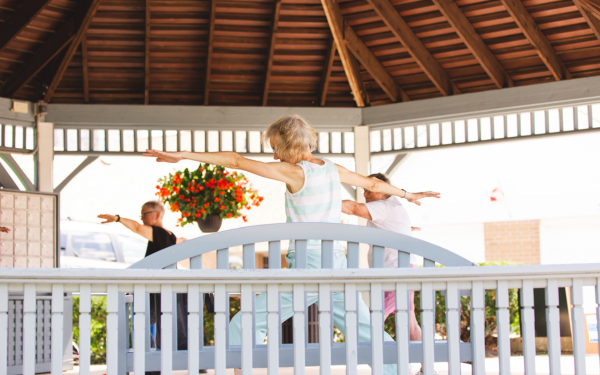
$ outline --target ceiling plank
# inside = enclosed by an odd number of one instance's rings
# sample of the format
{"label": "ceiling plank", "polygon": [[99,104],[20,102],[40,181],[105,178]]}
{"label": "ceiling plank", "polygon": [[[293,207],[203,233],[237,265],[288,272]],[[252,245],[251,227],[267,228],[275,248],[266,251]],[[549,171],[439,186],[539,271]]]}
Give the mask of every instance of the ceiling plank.
{"label": "ceiling plank", "polygon": [[30,23],[44,8],[52,0],[28,0],[26,1],[22,1],[20,5],[8,19],[0,25],[0,53],[3,52],[7,45],[16,38],[19,33],[27,27]]}
{"label": "ceiling plank", "polygon": [[0,96],[10,97],[23,86],[26,84],[37,74],[58,54],[73,40],[76,30],[75,17],[71,15],[71,18],[60,27],[58,31],[53,34],[42,46],[38,48],[28,60],[24,63],[10,76],[7,79],[0,88]]}
{"label": "ceiling plank", "polygon": [[502,66],[487,46],[481,37],[458,6],[454,0],[432,0],[477,60],[490,77],[495,84],[497,88],[513,87],[514,83]]}
{"label": "ceiling plank", "polygon": [[505,7],[544,63],[556,80],[570,79],[572,76],[549,42],[536,24],[534,20],[520,0],[500,0]]}
{"label": "ceiling plank", "polygon": [[407,50],[438,90],[444,95],[460,94],[459,89],[452,82],[450,78],[437,61],[431,54],[389,1],[390,0],[367,0],[394,35]]}
{"label": "ceiling plank", "polygon": [[589,11],[586,7],[582,5],[581,1],[577,0],[574,0],[575,5],[576,5],[583,17],[586,21],[594,33],[597,38],[600,39],[600,20]]}
{"label": "ceiling plank", "polygon": [[208,40],[206,67],[205,81],[204,100],[204,105],[209,105],[210,84],[212,61],[214,39],[215,20],[216,14],[216,0],[211,0],[211,8],[209,29]]}
{"label": "ceiling plank", "polygon": [[87,42],[87,38],[84,36],[81,43],[82,55],[82,66],[83,82],[84,102],[89,104],[89,70],[88,63]]}
{"label": "ceiling plank", "polygon": [[144,104],[147,105],[149,104],[150,76],[150,4],[150,0],[146,0],[145,9],[145,60],[144,83]]}
{"label": "ceiling plank", "polygon": [[600,19],[600,1],[596,0],[580,0],[581,5],[582,5],[588,9],[595,17]]}
{"label": "ceiling plank", "polygon": [[407,95],[403,91],[395,80],[369,49],[352,28],[345,22],[344,34],[346,46],[354,55],[366,69],[393,102],[410,100]]}
{"label": "ceiling plank", "polygon": [[344,23],[339,6],[335,0],[321,0],[331,32],[335,41],[336,47],[354,97],[357,107],[365,107],[368,102],[367,94],[361,79],[357,64],[355,64],[353,57],[347,49],[344,39]]}
{"label": "ceiling plank", "polygon": [[87,0],[80,3],[75,13],[70,19],[74,18],[76,30],[71,44],[70,44],[57,72],[47,90],[44,99],[45,102],[49,102],[58,86],[67,68],[82,40],[90,24],[93,17],[97,10],[101,0]]}
{"label": "ceiling plank", "polygon": [[324,106],[326,101],[327,91],[328,91],[331,74],[336,52],[336,48],[335,43],[333,37],[331,37],[328,42],[328,46],[327,51],[325,57],[325,63],[321,82],[320,99],[320,106]]}
{"label": "ceiling plank", "polygon": [[272,22],[272,26],[270,34],[270,45],[268,58],[267,63],[267,68],[265,76],[264,86],[262,100],[262,106],[266,106],[268,101],[268,95],[270,84],[271,73],[273,62],[273,58],[274,54],[277,35],[277,30],[279,22],[279,18],[281,7],[281,0],[275,0]]}

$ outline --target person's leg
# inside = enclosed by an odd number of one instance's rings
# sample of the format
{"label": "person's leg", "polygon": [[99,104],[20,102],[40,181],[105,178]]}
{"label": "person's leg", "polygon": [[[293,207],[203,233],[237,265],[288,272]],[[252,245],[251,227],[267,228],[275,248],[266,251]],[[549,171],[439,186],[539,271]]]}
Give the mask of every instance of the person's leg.
{"label": "person's leg", "polygon": [[396,312],[395,299],[395,292],[391,291],[387,291],[384,295],[384,322],[386,321],[387,317],[395,313]]}
{"label": "person's leg", "polygon": [[409,333],[411,341],[421,341],[422,337],[421,333],[421,329],[417,322],[414,309],[415,309],[414,304],[414,291],[411,291],[409,295],[410,295],[410,300],[409,298],[410,304],[409,309],[410,313],[409,318],[409,329],[410,333]]}

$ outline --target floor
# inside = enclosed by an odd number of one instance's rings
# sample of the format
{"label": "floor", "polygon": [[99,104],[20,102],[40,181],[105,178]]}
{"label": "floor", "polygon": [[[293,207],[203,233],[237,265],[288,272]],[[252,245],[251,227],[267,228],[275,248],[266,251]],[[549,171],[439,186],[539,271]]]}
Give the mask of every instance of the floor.
{"label": "floor", "polygon": [[[599,356],[595,354],[586,356],[586,374],[600,374],[600,363]],[[573,356],[563,355],[561,358],[561,375],[575,374]],[[549,374],[549,365],[548,356],[540,355],[536,357],[536,375],[543,374]],[[511,375],[518,374],[524,374],[524,357],[516,357],[511,357]],[[499,366],[497,358],[486,358],[485,369],[486,367],[486,374],[494,375],[499,373]],[[106,375],[106,365],[91,366],[90,375]],[[447,375],[447,363],[436,363],[435,368],[438,375]],[[346,375],[345,366],[332,366],[332,375]],[[371,371],[368,365],[359,365],[359,375],[370,375]],[[319,367],[306,367],[306,375],[319,375]],[[467,364],[462,364],[462,375],[471,375],[471,366]],[[280,368],[280,375],[293,375],[293,368]],[[255,369],[252,375],[267,375],[267,369]],[[77,366],[72,370],[64,372],[65,375],[75,375],[79,373],[79,369]],[[186,375],[188,371],[173,371],[173,375]],[[418,365],[413,365],[412,375],[418,370]],[[233,369],[227,369],[227,375],[233,375]],[[214,375],[214,370],[208,370],[208,375]]]}

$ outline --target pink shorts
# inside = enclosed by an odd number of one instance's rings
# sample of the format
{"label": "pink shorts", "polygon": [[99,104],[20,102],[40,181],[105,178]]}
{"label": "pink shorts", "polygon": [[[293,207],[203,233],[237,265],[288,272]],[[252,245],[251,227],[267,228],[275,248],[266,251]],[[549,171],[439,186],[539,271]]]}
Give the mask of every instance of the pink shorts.
{"label": "pink shorts", "polygon": [[[395,307],[395,292],[391,291],[387,291],[389,292],[385,292],[384,297],[385,308],[384,309],[384,320],[390,315],[395,313],[397,311]],[[414,312],[414,291],[409,291],[409,309]],[[417,268],[418,266],[411,264],[410,267],[413,268]]]}

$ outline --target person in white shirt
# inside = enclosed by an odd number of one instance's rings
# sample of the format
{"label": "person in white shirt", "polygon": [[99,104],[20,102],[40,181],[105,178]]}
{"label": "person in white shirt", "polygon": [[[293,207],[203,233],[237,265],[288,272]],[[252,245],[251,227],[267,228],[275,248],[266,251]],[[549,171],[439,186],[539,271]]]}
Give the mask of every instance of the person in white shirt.
{"label": "person in white shirt", "polygon": [[[411,235],[412,230],[419,230],[421,228],[411,227],[410,223],[410,219],[405,209],[397,198],[386,194],[373,192],[364,189],[364,194],[366,203],[359,203],[349,200],[342,201],[342,212],[346,214],[356,216],[367,219],[367,226],[391,231],[407,235]],[[416,320],[414,309],[414,292],[410,292],[410,340],[421,340],[421,330]],[[385,292],[385,304],[384,319],[396,312],[395,305],[395,294],[393,291]],[[385,248],[385,268],[398,268],[398,251],[390,248]],[[410,267],[417,267],[422,262],[416,255],[410,254]],[[384,174],[378,173],[367,176],[389,183],[389,178]],[[369,267],[372,267],[372,245],[370,245],[368,256]]]}

